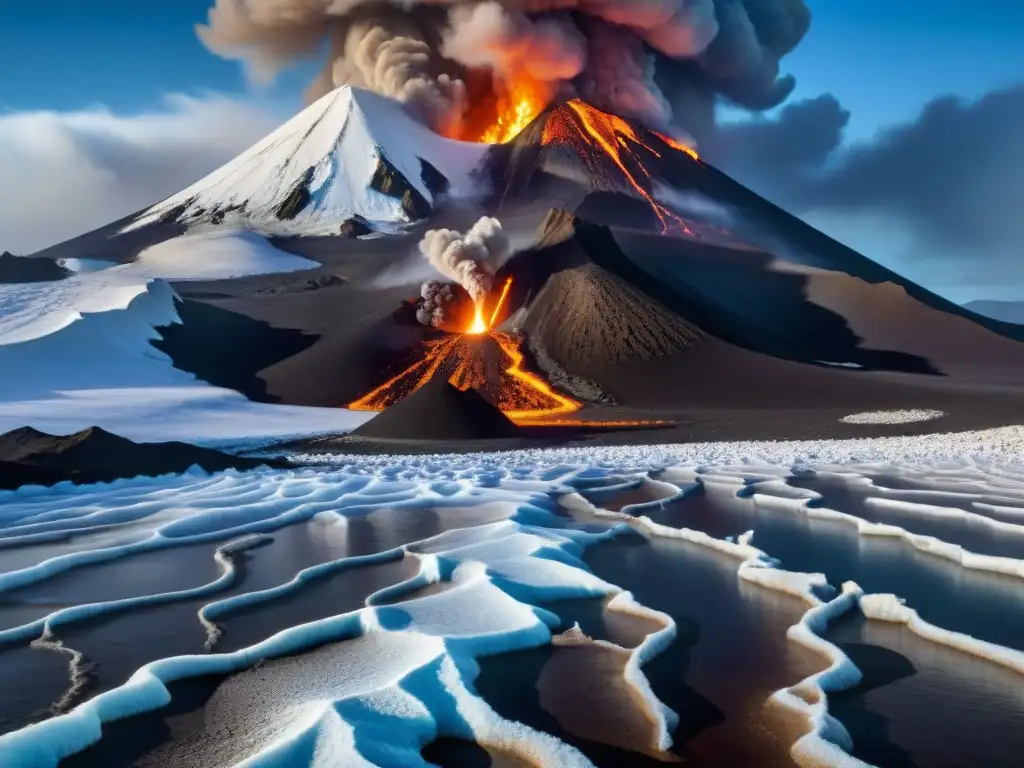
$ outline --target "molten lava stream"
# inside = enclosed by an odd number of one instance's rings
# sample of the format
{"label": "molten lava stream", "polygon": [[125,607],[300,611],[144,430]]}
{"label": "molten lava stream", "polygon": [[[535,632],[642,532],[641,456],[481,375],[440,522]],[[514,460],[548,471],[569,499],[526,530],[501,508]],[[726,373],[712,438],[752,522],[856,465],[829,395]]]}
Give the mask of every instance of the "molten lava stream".
{"label": "molten lava stream", "polygon": [[[489,330],[499,321],[513,282],[510,276],[506,281],[495,305],[488,316],[482,303],[474,305],[474,316],[464,333],[448,335],[425,343],[423,358],[348,406],[351,410],[368,411],[381,411],[416,391],[436,376],[445,376],[451,384],[463,390],[474,388],[490,392],[498,407],[512,420],[526,422],[574,413],[581,407],[579,403],[556,392],[547,382],[522,368],[524,358],[519,348],[519,341],[510,335]],[[499,351],[504,359],[499,376],[495,372],[494,353]]]}
{"label": "molten lava stream", "polygon": [[[672,223],[681,227],[686,234],[693,235],[685,220],[657,202],[653,196],[628,167],[623,152],[635,163],[648,182],[654,181],[634,149],[634,145],[643,148],[658,158],[662,156],[657,150],[645,143],[635,128],[622,118],[601,111],[576,98],[566,104],[578,119],[572,123],[573,132],[587,144],[598,149],[610,158],[640,197],[648,203],[661,223],[662,232],[668,232]],[[574,144],[573,137],[567,135],[566,121],[551,120],[545,128],[542,144]],[[677,141],[661,134],[653,134],[665,144],[698,160],[696,151]]]}
{"label": "molten lava stream", "polygon": [[502,351],[512,362],[506,373],[514,378],[528,388],[554,402],[556,406],[545,409],[510,410],[503,408],[504,414],[513,421],[526,421],[546,418],[574,413],[581,407],[581,403],[556,393],[549,384],[540,378],[521,368],[524,358],[519,349],[519,344],[513,337],[499,333],[492,333],[491,337],[497,342]]}

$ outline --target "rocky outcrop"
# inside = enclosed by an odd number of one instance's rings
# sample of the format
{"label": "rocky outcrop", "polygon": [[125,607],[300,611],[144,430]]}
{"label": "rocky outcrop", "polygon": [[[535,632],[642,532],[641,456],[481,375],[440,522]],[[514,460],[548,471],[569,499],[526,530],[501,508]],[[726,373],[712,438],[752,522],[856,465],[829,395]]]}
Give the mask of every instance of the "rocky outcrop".
{"label": "rocky outcrop", "polygon": [[14,489],[28,484],[51,485],[65,480],[81,484],[112,481],[116,479],[184,472],[195,465],[211,473],[228,469],[250,469],[263,465],[282,465],[279,461],[248,459],[180,442],[152,443],[137,443],[96,427],[65,436],[50,435],[27,427],[0,435],[0,489]]}
{"label": "rocky outcrop", "polygon": [[48,282],[59,280],[71,274],[71,272],[58,264],[54,260],[43,257],[27,257],[17,256],[5,251],[0,256],[0,284]]}

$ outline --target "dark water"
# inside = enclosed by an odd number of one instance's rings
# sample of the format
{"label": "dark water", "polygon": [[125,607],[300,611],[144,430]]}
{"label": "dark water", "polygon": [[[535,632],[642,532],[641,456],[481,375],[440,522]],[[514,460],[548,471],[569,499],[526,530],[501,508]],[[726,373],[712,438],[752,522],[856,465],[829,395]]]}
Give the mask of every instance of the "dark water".
{"label": "dark water", "polygon": [[[988,662],[925,641],[902,627],[859,619],[841,621],[827,636],[846,650],[866,675],[866,683],[855,692],[834,697],[832,711],[853,734],[859,757],[881,766],[1019,766],[1024,741],[1024,698],[1021,678]],[[852,579],[868,592],[894,593],[904,597],[928,622],[1011,647],[1024,648],[1024,610],[1019,579],[966,571],[951,562],[924,554],[892,538],[860,537],[851,525],[811,519],[798,512],[754,507],[750,500],[735,499],[723,491],[696,492],[664,513],[661,521],[724,536],[754,529],[754,545],[781,560],[785,569],[807,572],[823,572],[833,586]],[[982,544],[983,535],[971,540],[955,521],[946,529],[941,521],[927,520],[931,533],[949,542],[960,535],[965,546]],[[859,500],[832,495],[825,504],[857,515]]]}
{"label": "dark water", "polygon": [[195,588],[216,579],[221,570],[214,560],[214,553],[223,542],[155,550],[129,555],[102,563],[78,567],[37,583],[0,593],[0,627],[7,628],[44,616],[64,606],[129,598],[164,592]]}
{"label": "dark water", "polygon": [[[796,726],[781,712],[764,704],[773,691],[795,683],[827,665],[824,660],[787,642],[785,632],[807,609],[802,601],[739,582],[736,561],[684,541],[627,539],[595,545],[586,552],[585,560],[598,576],[631,591],[640,603],[669,614],[678,624],[678,637],[671,647],[643,668],[655,694],[681,716],[672,755],[694,765],[792,765],[788,752]],[[555,734],[573,744],[599,765],[655,765],[661,761],[580,739],[565,733],[540,705],[536,682],[555,651],[549,647],[482,660],[477,688],[492,707],[505,716]],[[576,620],[575,614],[556,604],[550,606],[566,623]]]}
{"label": "dark water", "polygon": [[945,768],[949,766],[986,766],[1011,768],[1020,765],[1024,747],[1024,698],[1021,678],[993,664],[922,639],[904,627],[855,617],[838,622],[827,635],[865,672],[865,679],[857,689],[830,697],[830,710],[849,730],[854,739],[855,755],[875,765],[897,768]]}
{"label": "dark water", "polygon": [[733,498],[724,492],[695,492],[660,515],[652,515],[658,522],[705,531],[714,536],[735,535],[747,530],[754,530],[753,545],[780,560],[785,570],[825,574],[832,586],[852,579],[868,593],[894,593],[905,599],[925,620],[942,627],[1016,649],[1024,649],[1024,605],[1020,598],[1022,586],[1020,579],[964,569],[954,563],[922,552],[894,537],[860,536],[853,526],[837,521],[812,519],[799,512],[775,508],[755,507],[753,500]]}
{"label": "dark water", "polygon": [[[813,476],[794,477],[788,482],[792,485],[816,491],[823,496],[821,506],[847,513],[868,521],[898,526],[914,534],[932,536],[946,542],[956,544],[973,553],[1002,557],[1024,559],[1024,531],[997,530],[978,518],[965,518],[933,517],[919,511],[893,509],[871,504],[868,500],[872,495],[870,489],[854,489]],[[918,494],[901,494],[896,500],[941,507],[972,510],[964,500],[953,497],[942,498],[925,492]],[[912,485],[898,478],[887,478],[883,481],[888,488]]]}

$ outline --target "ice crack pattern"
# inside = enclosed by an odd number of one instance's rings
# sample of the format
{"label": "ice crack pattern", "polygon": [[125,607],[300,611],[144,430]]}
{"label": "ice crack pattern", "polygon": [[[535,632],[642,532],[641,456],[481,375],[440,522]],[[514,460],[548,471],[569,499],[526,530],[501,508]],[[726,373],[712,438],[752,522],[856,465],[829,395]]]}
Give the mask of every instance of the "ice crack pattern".
{"label": "ice crack pattern", "polygon": [[[0,494],[0,684],[27,658],[65,671],[44,679],[0,714],[0,766],[48,766],[103,757],[104,764],[273,765],[425,765],[430,748],[470,741],[494,758],[540,765],[599,765],[612,754],[701,763],[703,743],[762,732],[764,755],[780,744],[787,763],[802,765],[871,765],[862,727],[832,709],[875,677],[850,639],[858,626],[890,626],[908,649],[916,642],[972,658],[1016,676],[1024,672],[1024,619],[1013,595],[1024,575],[1024,472],[980,463],[707,464],[585,459],[564,451],[546,456],[336,460],[333,464],[279,471],[187,475],[83,487],[28,488]],[[701,616],[695,642],[685,593],[704,584],[657,584],[662,554],[696,573],[730,574],[735,605],[721,605],[721,614],[759,609],[757,631],[789,647],[794,657],[762,681],[702,673],[706,643],[730,628]],[[580,721],[561,683],[581,669],[599,681],[629,727],[614,735]],[[494,670],[539,658],[533,717],[518,714],[488,683]],[[179,724],[141,754],[118,752],[119,725],[166,717]],[[674,686],[648,670],[694,641],[690,670],[678,669]],[[720,713],[719,720],[697,727],[691,702],[677,692],[685,680]],[[174,620],[159,644],[134,634],[140,624]],[[178,710],[206,682],[198,719]],[[640,590],[623,586],[630,562],[651,567],[648,580],[629,574]],[[119,666],[114,638],[131,650]]]}

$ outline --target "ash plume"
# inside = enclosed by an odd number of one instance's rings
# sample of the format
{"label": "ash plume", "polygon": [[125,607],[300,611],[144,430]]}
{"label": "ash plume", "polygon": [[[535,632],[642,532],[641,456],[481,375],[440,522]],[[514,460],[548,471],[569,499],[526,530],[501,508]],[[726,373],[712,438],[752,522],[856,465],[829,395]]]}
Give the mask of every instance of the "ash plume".
{"label": "ash plume", "polygon": [[[493,288],[495,275],[511,254],[511,242],[497,218],[483,217],[465,234],[449,229],[431,230],[425,233],[419,245],[421,253],[437,271],[466,290],[475,303],[481,304]],[[424,287],[424,299],[431,302],[433,294],[427,296],[427,288],[433,284],[429,281]]]}
{"label": "ash plume", "polygon": [[451,284],[436,280],[431,280],[424,283],[421,289],[422,304],[418,307],[416,316],[419,323],[426,326],[442,327],[446,319],[446,310],[457,298]]}
{"label": "ash plume", "polygon": [[446,135],[464,136],[475,105],[492,104],[524,77],[549,99],[560,93],[583,96],[598,107],[653,124],[675,124],[688,130],[712,120],[715,96],[751,109],[767,109],[782,102],[794,88],[793,78],[780,75],[780,60],[798,44],[811,25],[806,0],[214,0],[207,24],[196,27],[201,40],[213,53],[244,62],[253,78],[266,82],[290,63],[328,49],[328,61],[307,92],[311,100],[345,83],[370,88],[402,101],[425,122]]}

